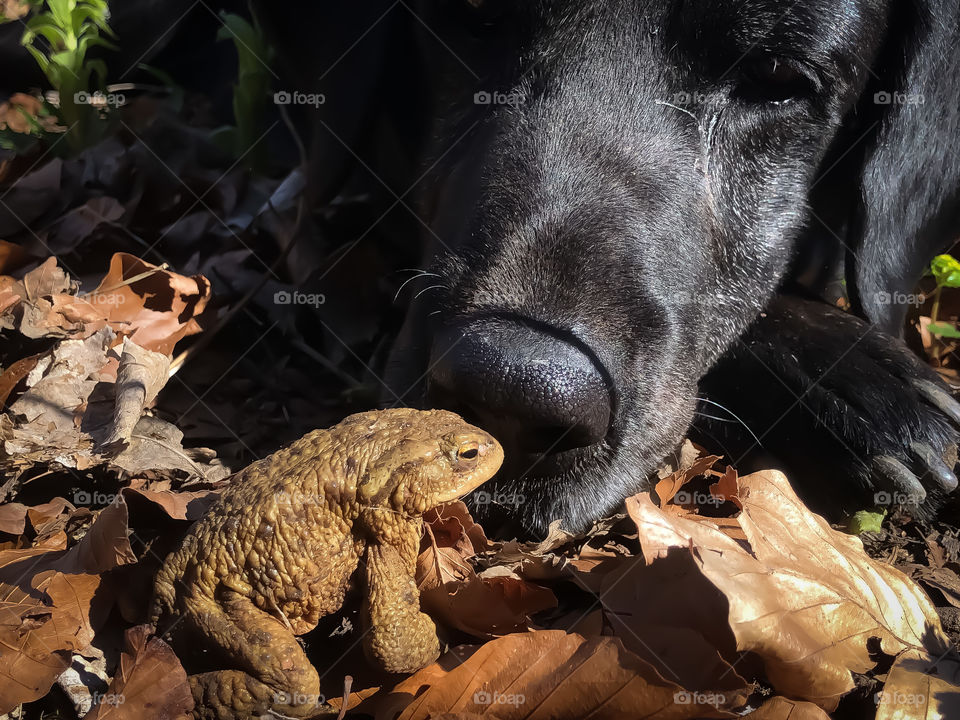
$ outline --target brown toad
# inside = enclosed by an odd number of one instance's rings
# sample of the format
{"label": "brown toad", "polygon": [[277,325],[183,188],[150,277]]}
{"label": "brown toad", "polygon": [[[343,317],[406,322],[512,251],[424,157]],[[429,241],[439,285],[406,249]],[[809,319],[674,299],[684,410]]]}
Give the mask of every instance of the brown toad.
{"label": "brown toad", "polygon": [[320,617],[340,609],[352,574],[362,559],[366,588],[363,612],[365,649],[372,660],[388,672],[413,672],[435,660],[440,652],[434,624],[421,610],[414,575],[424,511],[467,494],[495,474],[504,457],[497,440],[450,412],[394,409],[353,415],[330,429],[316,431],[240,472],[231,486],[190,532],[179,549],[168,556],[156,579],[151,621],[210,640],[229,669],[190,676],[198,717],[219,718],[252,717],[266,712],[302,718],[318,711],[319,676],[295,638],[315,628]]}

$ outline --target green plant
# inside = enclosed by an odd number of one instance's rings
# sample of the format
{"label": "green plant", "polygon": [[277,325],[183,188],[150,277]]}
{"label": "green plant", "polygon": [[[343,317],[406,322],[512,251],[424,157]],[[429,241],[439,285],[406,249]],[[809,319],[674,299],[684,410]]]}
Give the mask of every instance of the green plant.
{"label": "green plant", "polygon": [[37,62],[50,84],[59,94],[59,117],[67,129],[67,140],[71,149],[77,151],[97,140],[105,132],[100,110],[91,102],[91,90],[102,88],[106,77],[106,66],[102,59],[88,59],[88,51],[95,46],[116,49],[103,35],[115,37],[108,24],[109,8],[106,0],[32,0],[35,12],[26,23],[26,30],[21,41]]}
{"label": "green plant", "polygon": [[218,143],[235,158],[244,158],[246,165],[254,169],[263,169],[266,159],[266,147],[260,140],[264,129],[267,105],[271,89],[271,72],[268,65],[274,59],[274,50],[266,41],[262,28],[254,15],[252,23],[237,14],[221,12],[223,24],[217,35],[218,40],[232,39],[238,58],[238,77],[233,89],[233,110],[235,126],[220,129],[215,136]]}
{"label": "green plant", "polygon": [[[953,324],[939,321],[939,314],[943,288],[960,288],[960,262],[950,255],[946,254],[936,257],[931,264],[931,271],[936,282],[935,294],[931,312],[931,322],[927,330],[934,336],[953,339],[960,339],[960,330]],[[940,347],[934,342],[932,353],[934,360],[939,360],[940,354]]]}

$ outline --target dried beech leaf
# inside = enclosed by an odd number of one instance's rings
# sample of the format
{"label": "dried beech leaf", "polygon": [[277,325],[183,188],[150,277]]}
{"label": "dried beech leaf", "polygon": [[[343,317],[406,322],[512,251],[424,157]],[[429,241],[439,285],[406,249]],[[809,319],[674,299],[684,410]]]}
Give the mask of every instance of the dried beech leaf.
{"label": "dried beech leaf", "polygon": [[121,494],[125,496],[131,495],[142,498],[162,509],[171,518],[177,520],[195,521],[204,515],[206,511],[219,495],[218,491],[208,490],[189,492],[175,492],[168,490],[153,491],[140,488],[124,488]]}
{"label": "dried beech leaf", "polygon": [[144,718],[161,718],[165,720],[186,720],[191,717],[194,704],[187,676],[178,659],[170,647],[158,637],[151,637],[151,628],[145,624],[127,630],[125,634],[125,648],[115,675],[103,700],[85,716],[85,720],[137,720]]}
{"label": "dried beech leaf", "polygon": [[812,703],[792,700],[778,695],[766,701],[762,706],[748,716],[752,720],[831,720],[826,712],[818,706]]}
{"label": "dried beech leaf", "polygon": [[934,657],[924,652],[911,649],[899,654],[889,672],[884,687],[875,697],[878,704],[877,720],[952,720],[960,716],[960,658],[954,653]]}
{"label": "dried beech leaf", "polygon": [[63,534],[50,538],[45,546],[0,552],[0,679],[0,714],[10,711],[17,704],[35,699],[46,693],[59,674],[69,665],[71,652],[86,648],[109,611],[109,598],[101,590],[99,574],[119,565],[136,561],[126,535],[126,507],[118,504],[101,511],[86,535],[71,549],[62,551]]}
{"label": "dried beech leaf", "polygon": [[[69,666],[70,652],[87,646],[94,636],[89,619],[91,602],[100,582],[99,576],[88,574],[66,574],[52,570],[46,570],[29,578],[23,576],[26,570],[7,580],[6,572],[0,585],[0,714],[9,712],[20,703],[32,701],[46,694],[59,674]],[[39,558],[27,558],[28,569]],[[1,557],[17,551],[5,551]]]}
{"label": "dried beech leaf", "polygon": [[[469,714],[501,720],[518,720],[524,718],[550,718],[554,720],[580,720],[587,717],[610,718],[656,717],[669,720],[736,717],[728,710],[743,704],[747,698],[746,687],[735,693],[715,693],[698,698],[662,678],[654,669],[624,648],[619,640],[607,637],[586,638],[553,630],[508,635],[481,646],[467,658],[465,649],[454,650],[434,664],[401,682],[387,697],[376,716],[378,720],[424,720],[446,713]],[[697,699],[713,700],[719,708],[697,702]]]}
{"label": "dried beech leaf", "polygon": [[120,334],[128,336],[141,347],[169,355],[178,341],[184,337],[199,332],[201,328],[195,318],[205,309],[211,293],[210,282],[202,276],[187,277],[162,269],[126,253],[116,253],[111,260],[109,271],[88,299]]}
{"label": "dried beech leaf", "polygon": [[674,548],[688,548],[707,579],[724,593],[729,604],[729,623],[737,640],[737,650],[754,652],[763,659],[768,679],[779,693],[813,702],[831,711],[841,696],[854,687],[851,672],[863,673],[874,666],[866,645],[870,637],[879,637],[884,652],[894,655],[907,648],[942,650],[949,647],[932,604],[916,584],[894,568],[868,557],[859,539],[835,531],[820,517],[813,514],[799,501],[783,474],[769,470],[738,479],[738,495],[744,506],[738,520],[750,544],[749,551],[715,527],[665,513],[642,494],[627,500],[628,511],[637,524],[644,557],[651,563]]}

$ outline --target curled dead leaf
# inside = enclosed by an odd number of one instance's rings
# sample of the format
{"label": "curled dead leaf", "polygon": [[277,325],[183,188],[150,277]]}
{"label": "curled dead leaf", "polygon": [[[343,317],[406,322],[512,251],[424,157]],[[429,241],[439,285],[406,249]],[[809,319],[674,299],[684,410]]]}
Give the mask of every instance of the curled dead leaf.
{"label": "curled dead leaf", "polygon": [[135,426],[139,420],[144,409],[156,396],[166,383],[171,358],[167,355],[142,348],[129,338],[124,337],[117,375],[113,420],[103,444],[108,444],[129,440]]}

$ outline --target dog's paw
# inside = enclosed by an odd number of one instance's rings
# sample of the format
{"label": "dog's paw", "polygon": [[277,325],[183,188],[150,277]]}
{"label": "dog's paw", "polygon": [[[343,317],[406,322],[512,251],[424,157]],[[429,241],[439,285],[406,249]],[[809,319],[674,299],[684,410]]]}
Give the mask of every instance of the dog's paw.
{"label": "dog's paw", "polygon": [[898,340],[879,331],[858,318],[821,303],[784,296],[776,299],[749,332],[733,347],[703,382],[704,403],[694,429],[705,443],[717,440],[738,467],[749,469],[775,461],[788,474],[800,494],[818,511],[832,516],[874,506],[904,505],[923,515],[942,503],[945,496],[957,489],[956,465],[960,407],[936,373]]}

